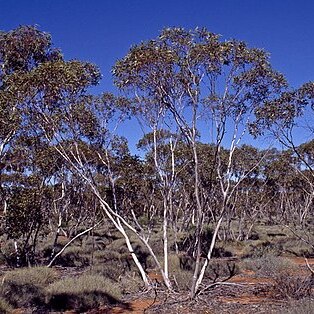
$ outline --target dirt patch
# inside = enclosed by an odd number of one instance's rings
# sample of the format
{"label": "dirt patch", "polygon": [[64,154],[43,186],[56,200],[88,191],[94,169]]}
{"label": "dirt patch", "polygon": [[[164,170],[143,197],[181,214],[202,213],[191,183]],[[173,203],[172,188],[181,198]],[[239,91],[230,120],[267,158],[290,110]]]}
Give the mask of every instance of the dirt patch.
{"label": "dirt patch", "polygon": [[160,284],[163,282],[163,278],[160,272],[156,271],[152,271],[148,273],[148,278],[153,282]]}
{"label": "dirt patch", "polygon": [[269,284],[273,283],[272,279],[267,277],[248,277],[244,275],[240,274],[241,275],[237,275],[228,280],[228,282],[241,284],[246,285],[252,285],[265,284]]}
{"label": "dirt patch", "polygon": [[[295,264],[299,266],[306,266],[306,262],[305,258],[301,257],[288,257],[289,261],[290,260]],[[310,265],[314,265],[314,258],[308,258],[307,260]]]}
{"label": "dirt patch", "polygon": [[128,303],[127,308],[118,306],[113,308],[106,312],[104,313],[113,314],[125,314],[129,313],[136,314],[140,314],[144,313],[145,310],[149,309],[152,305],[157,304],[155,299],[138,299],[140,300],[135,300]]}
{"label": "dirt patch", "polygon": [[245,295],[242,295],[238,297],[223,297],[219,298],[220,301],[224,303],[234,303],[246,305],[251,304],[259,304],[263,302],[269,302],[272,301],[267,298],[268,297],[260,296],[253,296],[249,294]]}

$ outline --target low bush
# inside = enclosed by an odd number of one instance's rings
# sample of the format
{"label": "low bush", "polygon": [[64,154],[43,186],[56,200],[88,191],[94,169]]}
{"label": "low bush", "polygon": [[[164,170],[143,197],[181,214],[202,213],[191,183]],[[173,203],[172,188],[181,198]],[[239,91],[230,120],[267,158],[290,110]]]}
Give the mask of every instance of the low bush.
{"label": "low bush", "polygon": [[182,254],[178,254],[180,255],[169,255],[168,260],[169,271],[172,276],[172,278],[176,287],[180,290],[188,290],[190,287],[191,281],[193,274],[192,270],[194,266],[194,260],[190,257],[186,255]]}
{"label": "low bush", "polygon": [[19,285],[27,284],[44,286],[50,284],[58,278],[58,275],[55,270],[45,267],[35,267],[31,268],[23,268],[14,270],[7,272],[2,280],[3,284],[7,282],[14,282]]}
{"label": "low bush", "polygon": [[0,314],[7,314],[12,313],[13,309],[9,303],[3,298],[0,297]]}
{"label": "low bush", "polygon": [[274,284],[272,288],[271,292],[276,298],[283,299],[296,299],[298,300],[311,297],[313,295],[314,281],[314,277],[313,275],[306,277],[302,276],[294,275],[287,271],[278,273],[274,277]]}
{"label": "low bush", "polygon": [[70,246],[56,259],[55,264],[60,265],[66,267],[77,267],[88,266],[89,264],[89,258],[86,254],[83,248],[75,246]]}
{"label": "low bush", "polygon": [[258,241],[248,241],[249,245],[246,246],[243,255],[244,258],[250,258],[248,257],[255,258],[260,258],[267,255],[278,256],[282,254],[284,250],[281,241],[273,242],[261,240],[256,240]]}
{"label": "low bush", "polygon": [[43,291],[44,287],[53,282],[58,277],[55,271],[49,268],[45,267],[36,267],[32,268],[27,268],[19,269],[7,272],[4,276],[2,280],[1,292],[1,296],[10,304],[14,307],[43,306],[44,302],[44,296]]}
{"label": "low bush", "polygon": [[119,281],[119,287],[120,287],[123,294],[123,295],[128,294],[133,294],[140,290],[143,286],[143,282],[141,278],[138,275],[134,274],[133,275],[133,276],[127,274],[123,276],[122,276]]}
{"label": "low bush", "polygon": [[232,277],[240,273],[239,267],[236,263],[228,261],[222,261],[210,260],[208,266],[206,270],[206,277],[213,281],[214,282],[227,279]]}
{"label": "low bush", "polygon": [[287,254],[300,257],[305,257],[309,258],[313,256],[314,256],[314,251],[312,247],[311,247],[306,243],[298,239],[294,239],[288,238],[283,245],[284,250]]}
{"label": "low bush", "polygon": [[94,252],[94,258],[97,263],[105,263],[112,262],[116,265],[120,260],[121,254],[116,251],[110,250],[100,250]]}
{"label": "low bush", "polygon": [[309,298],[307,298],[297,301],[290,302],[286,308],[276,314],[313,314],[314,312],[314,300]]}
{"label": "low bush", "polygon": [[284,271],[294,272],[298,270],[298,268],[293,262],[286,258],[268,255],[260,258],[246,259],[241,262],[241,268],[248,270],[254,271],[257,275],[274,277],[273,276]]}
{"label": "low bush", "polygon": [[89,271],[90,274],[93,275],[99,275],[103,277],[108,278],[114,281],[118,282],[121,278],[123,274],[123,269],[116,264],[115,265],[112,263],[107,263],[109,264],[104,264],[93,266]]}
{"label": "low bush", "polygon": [[83,275],[77,278],[66,278],[53,283],[46,288],[46,302],[51,310],[61,311],[66,310],[75,309],[81,312],[90,309],[98,307],[105,304],[115,304],[120,302],[121,292],[117,285],[108,279],[100,276],[92,275]]}
{"label": "low bush", "polygon": [[180,270],[175,271],[173,274],[173,279],[179,291],[189,290],[191,288],[191,284],[192,280],[193,272],[180,269]]}

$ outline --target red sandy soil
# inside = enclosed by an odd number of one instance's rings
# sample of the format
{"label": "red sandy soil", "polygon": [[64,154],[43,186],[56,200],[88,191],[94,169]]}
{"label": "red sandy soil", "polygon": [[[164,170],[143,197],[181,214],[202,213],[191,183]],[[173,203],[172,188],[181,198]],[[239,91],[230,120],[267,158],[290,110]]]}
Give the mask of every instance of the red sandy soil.
{"label": "red sandy soil", "polygon": [[[306,263],[305,258],[301,257],[288,257],[288,259],[292,261],[294,263],[299,266],[306,266]],[[310,265],[314,265],[314,258],[308,258],[307,260]]]}
{"label": "red sandy soil", "polygon": [[[158,313],[166,313],[170,314],[174,313],[187,314],[198,313],[196,314],[239,313],[252,313],[252,309],[262,305],[279,302],[268,297],[266,293],[257,294],[251,293],[252,291],[245,292],[245,289],[266,286],[272,284],[272,279],[265,277],[255,277],[255,272],[248,270],[243,270],[242,273],[231,278],[228,282],[234,284],[244,287],[244,291],[238,294],[234,294],[224,296],[218,292],[216,296],[210,296],[213,298],[221,305],[229,306],[235,309],[225,310],[219,309],[217,310],[207,309],[203,307],[197,310],[190,308],[190,304],[186,304],[179,305],[175,308],[167,308],[165,303],[165,309],[160,305],[159,309],[153,310],[153,307],[163,302],[162,298],[156,299],[143,296],[136,300],[130,300],[127,304],[110,308],[105,307],[89,311],[88,314],[131,314]],[[305,259],[301,257],[288,257],[295,264],[305,269],[306,265]],[[161,274],[155,271],[149,272],[149,277],[153,282],[160,283],[162,282],[162,278]],[[12,312],[12,314],[19,314],[28,313],[21,309],[17,309]],[[308,262],[311,266],[314,265],[314,258],[309,258]],[[66,311],[65,314],[77,314],[77,311]],[[253,311],[256,313],[268,313],[266,312],[259,312]],[[201,306],[201,301],[199,305]]]}
{"label": "red sandy soil", "polygon": [[[241,306],[251,306],[255,307],[269,303],[281,303],[277,300],[273,300],[264,293],[257,295],[243,292],[238,295],[226,296],[218,296],[217,301],[223,304],[235,304]],[[126,314],[131,313],[135,314],[152,313],[151,311],[146,311],[153,305],[157,304],[162,301],[160,300],[156,302],[152,299],[140,299],[131,301],[128,308],[125,308],[117,306],[104,313],[111,314]],[[254,271],[243,270],[242,273],[231,278],[228,282],[241,285],[248,287],[260,287],[269,285],[273,282],[271,278],[263,277],[254,277]],[[208,314],[213,313],[220,313],[214,310],[199,309],[198,311],[193,310],[184,306],[174,309],[176,310],[161,311],[164,313],[178,313],[182,314],[189,313]],[[290,257],[289,259],[299,266],[306,266],[306,262],[304,258],[298,257]],[[151,272],[149,275],[150,279],[158,282],[162,282],[162,276],[157,272]],[[311,265],[314,265],[314,258],[309,258],[307,262]],[[236,310],[229,313],[251,313],[249,309],[248,312],[240,311]],[[158,314],[158,310],[153,312]],[[227,313],[222,311],[221,313]]]}
{"label": "red sandy soil", "polygon": [[114,308],[108,313],[113,314],[123,314],[130,313],[137,314],[141,314],[145,311],[143,310],[150,308],[156,302],[152,299],[143,299],[139,300],[131,301],[129,304],[129,308],[127,309],[125,309],[117,307]]}

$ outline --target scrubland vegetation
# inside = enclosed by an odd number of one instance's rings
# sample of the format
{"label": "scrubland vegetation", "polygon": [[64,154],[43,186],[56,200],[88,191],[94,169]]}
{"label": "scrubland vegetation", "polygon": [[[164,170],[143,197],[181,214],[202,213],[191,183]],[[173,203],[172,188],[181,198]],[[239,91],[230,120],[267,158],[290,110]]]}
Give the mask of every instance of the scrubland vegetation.
{"label": "scrubland vegetation", "polygon": [[[72,310],[79,312],[108,310],[115,305],[126,311],[133,309],[131,300],[135,298],[151,298],[149,312],[178,312],[181,305],[191,312],[198,308],[219,313],[251,313],[256,304],[231,301],[235,296],[254,299],[271,313],[313,313],[314,263],[313,201],[314,195],[314,141],[311,116],[313,112],[314,84],[309,82],[296,89],[289,86],[283,75],[272,68],[267,53],[237,40],[224,40],[202,28],[190,31],[179,28],[165,29],[158,38],[135,46],[113,67],[113,78],[119,91],[118,95],[107,93],[96,95],[88,93],[88,89],[99,82],[101,75],[96,65],[76,60],[66,61],[60,51],[52,46],[50,35],[30,26],[22,26],[14,30],[0,33],[0,145],[1,263],[0,312],[9,313],[18,308],[37,313]],[[143,131],[143,137],[138,139],[138,155],[128,149],[127,137],[118,136],[126,123],[139,124]],[[267,149],[258,147],[253,140],[267,137],[270,144]],[[307,136],[303,144],[293,138],[301,131]]]}

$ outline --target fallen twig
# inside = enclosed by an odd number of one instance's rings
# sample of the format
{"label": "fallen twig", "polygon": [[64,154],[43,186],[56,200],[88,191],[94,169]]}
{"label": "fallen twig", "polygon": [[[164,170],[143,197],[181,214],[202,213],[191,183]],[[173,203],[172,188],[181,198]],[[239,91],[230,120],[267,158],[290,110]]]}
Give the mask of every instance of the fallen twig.
{"label": "fallen twig", "polygon": [[208,285],[204,288],[198,292],[198,295],[200,295],[207,291],[209,289],[215,286],[220,285],[238,286],[247,286],[247,284],[244,284],[234,283],[219,281],[221,282],[216,282]]}
{"label": "fallen twig", "polygon": [[311,273],[314,274],[314,270],[310,265],[307,258],[305,257],[304,257],[306,264]]}

